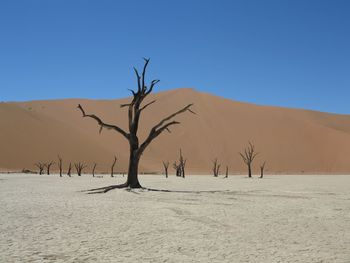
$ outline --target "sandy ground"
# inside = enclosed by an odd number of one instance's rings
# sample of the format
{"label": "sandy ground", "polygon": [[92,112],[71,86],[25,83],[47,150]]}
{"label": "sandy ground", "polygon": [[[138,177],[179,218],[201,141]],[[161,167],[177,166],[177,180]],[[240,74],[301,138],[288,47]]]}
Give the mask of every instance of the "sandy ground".
{"label": "sandy ground", "polygon": [[350,176],[272,176],[262,180],[237,176],[226,179],[207,176],[190,176],[185,179],[146,175],[141,177],[142,185],[149,187],[182,190],[219,190],[222,192],[184,193],[168,193],[160,192],[115,190],[106,194],[88,195],[78,191],[89,188],[123,182],[123,178],[119,175],[115,178],[93,178],[89,176],[67,178],[67,177],[12,174],[8,175],[2,174],[0,178],[0,262],[214,262],[350,262]]}

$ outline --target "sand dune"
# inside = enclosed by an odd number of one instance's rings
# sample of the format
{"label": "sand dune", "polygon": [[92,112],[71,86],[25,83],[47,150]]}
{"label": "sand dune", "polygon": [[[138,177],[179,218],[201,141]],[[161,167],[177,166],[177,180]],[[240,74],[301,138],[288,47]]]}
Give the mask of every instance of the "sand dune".
{"label": "sand dune", "polygon": [[[324,113],[304,110],[262,106],[234,101],[199,92],[193,89],[176,89],[154,94],[147,100],[157,99],[156,103],[145,112],[141,121],[140,137],[144,139],[148,131],[158,120],[180,107],[192,102],[197,115],[187,114],[175,119],[183,123],[172,129],[172,134],[164,134],[146,150],[141,163],[141,172],[156,172],[162,169],[161,160],[175,161],[180,146],[188,160],[188,170],[192,173],[210,173],[211,161],[217,157],[223,167],[228,165],[233,173],[240,173],[246,170],[237,153],[246,145],[248,140],[254,142],[259,153],[254,169],[257,173],[259,162],[268,161],[267,170],[271,173],[350,173],[350,116]],[[56,160],[57,154],[63,155],[66,166],[68,161],[83,161],[91,166],[93,162],[98,162],[98,171],[107,171],[114,155],[118,156],[117,171],[126,171],[128,149],[127,142],[120,136],[112,131],[104,130],[100,136],[97,127],[93,120],[82,119],[80,113],[76,108],[78,103],[83,104],[87,112],[99,114],[105,121],[116,123],[125,128],[127,123],[126,110],[118,106],[127,99],[109,100],[68,99],[64,100],[0,103],[0,146],[0,170],[9,170],[34,169],[33,163],[40,161]]]}

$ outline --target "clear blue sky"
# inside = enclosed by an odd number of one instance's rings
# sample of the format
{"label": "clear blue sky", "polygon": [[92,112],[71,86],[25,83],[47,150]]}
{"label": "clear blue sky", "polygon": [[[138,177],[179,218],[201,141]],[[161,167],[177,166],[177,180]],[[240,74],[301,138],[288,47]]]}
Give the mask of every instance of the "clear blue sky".
{"label": "clear blue sky", "polygon": [[0,0],[0,100],[6,101],[81,97],[85,98],[116,98],[129,96],[127,89],[136,87],[132,67],[142,65],[141,57],[151,57],[150,77],[162,79],[157,91],[181,87],[190,87],[236,100],[268,105],[295,107],[350,114],[350,1],[289,0],[263,1],[206,0],[141,1],[35,0]]}

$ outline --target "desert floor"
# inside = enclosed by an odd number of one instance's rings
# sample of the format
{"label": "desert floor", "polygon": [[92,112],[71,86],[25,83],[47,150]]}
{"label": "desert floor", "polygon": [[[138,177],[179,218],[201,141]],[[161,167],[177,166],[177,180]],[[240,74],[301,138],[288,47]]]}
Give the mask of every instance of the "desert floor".
{"label": "desert floor", "polygon": [[185,179],[152,175],[141,176],[141,183],[146,187],[177,190],[218,190],[219,192],[188,193],[114,190],[105,194],[89,195],[79,191],[87,189],[125,181],[120,175],[116,177],[93,178],[89,175],[60,178],[56,175],[47,176],[14,174],[1,174],[0,179],[0,262],[260,262],[350,262],[350,176],[331,175],[327,176],[268,176],[264,179],[249,179],[242,176],[233,176],[227,179],[204,176],[190,176]]}

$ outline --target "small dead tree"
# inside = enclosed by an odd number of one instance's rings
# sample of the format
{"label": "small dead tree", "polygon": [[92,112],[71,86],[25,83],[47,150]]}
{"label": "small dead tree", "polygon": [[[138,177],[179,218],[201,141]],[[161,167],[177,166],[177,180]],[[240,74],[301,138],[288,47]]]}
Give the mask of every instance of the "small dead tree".
{"label": "small dead tree", "polygon": [[68,176],[71,177],[71,173],[72,165],[70,162],[69,165],[67,173]]}
{"label": "small dead tree", "polygon": [[37,162],[39,163],[35,163],[35,165],[39,170],[39,174],[42,175],[44,170],[46,166],[46,164],[45,163]]}
{"label": "small dead tree", "polygon": [[253,144],[251,142],[247,143],[249,144],[247,148],[244,149],[244,153],[239,153],[242,158],[244,162],[247,165],[248,169],[248,177],[251,178],[252,176],[252,172],[251,167],[252,163],[257,155],[259,154],[255,152],[255,148]]}
{"label": "small dead tree", "polygon": [[181,166],[175,161],[173,164],[173,168],[174,168],[176,172],[176,176],[179,177],[183,176],[182,175]]}
{"label": "small dead tree", "polygon": [[226,168],[225,178],[228,178],[229,169],[227,165]]}
{"label": "small dead tree", "polygon": [[170,128],[181,123],[173,119],[182,113],[189,112],[194,113],[191,109],[193,104],[189,104],[159,121],[150,131],[144,142],[140,142],[138,135],[139,121],[142,114],[146,108],[155,103],[155,99],[142,105],[146,97],[152,92],[154,87],[160,80],[152,80],[149,85],[146,85],[146,70],[150,60],[148,59],[144,59],[145,62],[141,75],[135,67],[134,69],[137,81],[137,89],[133,90],[130,90],[133,96],[130,102],[121,105],[122,108],[126,107],[128,110],[128,132],[116,125],[105,123],[102,119],[94,114],[87,114],[81,105],[79,103],[78,108],[81,112],[83,117],[95,120],[100,127],[100,133],[104,128],[106,129],[113,130],[119,133],[128,141],[130,150],[127,180],[124,184],[118,185],[113,185],[90,190],[100,193],[104,193],[117,188],[124,188],[128,187],[133,188],[142,188],[138,178],[138,168],[141,157],[145,150],[150,144],[156,138],[165,131],[170,132]]}
{"label": "small dead tree", "polygon": [[260,171],[261,173],[260,178],[263,178],[264,174],[265,164],[266,166],[266,161],[261,165],[260,166]]}
{"label": "small dead tree", "polygon": [[50,175],[50,170],[51,166],[55,163],[51,161],[46,164],[47,171],[47,175]]}
{"label": "small dead tree", "polygon": [[92,170],[92,174],[94,178],[95,176],[95,171],[97,164],[98,163],[94,163],[93,169]]}
{"label": "small dead tree", "polygon": [[220,166],[222,165],[218,164],[218,162],[217,157],[213,162],[213,167],[212,169],[214,177],[218,177],[220,172]]}
{"label": "small dead tree", "polygon": [[82,164],[84,163],[78,162],[80,163],[75,163],[74,165],[76,169],[78,177],[79,176],[81,176],[83,169],[86,168],[86,165]]}
{"label": "small dead tree", "polygon": [[181,175],[184,179],[185,177],[185,168],[187,160],[188,159],[184,159],[182,154],[182,150],[180,148],[179,166],[180,164]]}
{"label": "small dead tree", "polygon": [[114,167],[116,163],[117,159],[117,158],[115,155],[114,158],[111,168],[111,177],[114,177]]}
{"label": "small dead tree", "polygon": [[61,159],[60,155],[58,155],[58,164],[60,177],[62,177],[63,170],[63,166],[62,157]]}
{"label": "small dead tree", "polygon": [[168,178],[168,173],[169,161],[165,162],[163,160],[162,164],[163,163],[165,173],[165,177]]}

